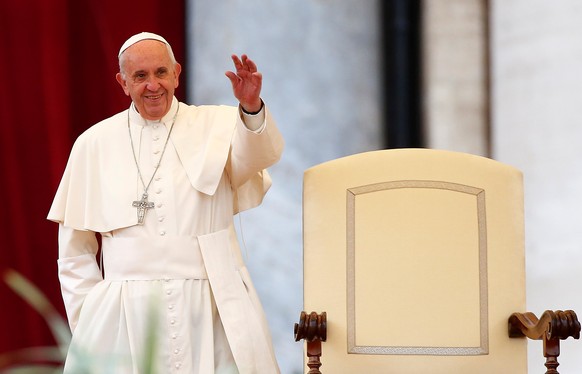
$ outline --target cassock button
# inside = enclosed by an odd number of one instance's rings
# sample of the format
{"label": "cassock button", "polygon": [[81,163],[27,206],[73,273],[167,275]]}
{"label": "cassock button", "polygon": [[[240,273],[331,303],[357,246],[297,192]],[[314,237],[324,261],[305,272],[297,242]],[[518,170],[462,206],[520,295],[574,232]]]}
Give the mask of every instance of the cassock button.
{"label": "cassock button", "polygon": [[158,154],[160,151],[161,150],[157,149],[153,151],[154,154]]}
{"label": "cassock button", "polygon": [[172,336],[172,339],[175,339],[173,340],[177,339],[177,334],[174,333]]}
{"label": "cassock button", "polygon": [[176,322],[173,318],[170,322],[171,325],[174,325]]}
{"label": "cassock button", "polygon": [[164,220],[164,218],[165,217],[162,216],[158,217],[158,221],[161,222],[165,221]]}
{"label": "cassock button", "polygon": [[161,232],[160,230],[160,235],[163,236],[167,233],[166,232],[162,230]]}
{"label": "cassock button", "polygon": [[171,310],[175,307],[173,305],[169,305],[168,308],[169,309]]}
{"label": "cassock button", "polygon": [[157,204],[158,209],[159,208],[163,207],[163,202],[162,204],[161,202]]}
{"label": "cassock button", "polygon": [[160,194],[162,191],[159,187],[156,191],[156,194]]}
{"label": "cassock button", "polygon": [[175,349],[174,351],[174,355],[175,353],[176,355],[180,353],[180,349]]}
{"label": "cassock button", "polygon": [[176,369],[178,369],[182,366],[181,365],[180,363],[176,363],[175,366]]}

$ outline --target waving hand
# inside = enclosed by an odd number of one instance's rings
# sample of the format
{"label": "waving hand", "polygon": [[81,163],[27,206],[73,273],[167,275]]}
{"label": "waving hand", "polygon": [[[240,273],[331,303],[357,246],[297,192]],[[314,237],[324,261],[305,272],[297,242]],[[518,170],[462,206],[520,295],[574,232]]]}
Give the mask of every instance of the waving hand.
{"label": "waving hand", "polygon": [[231,55],[236,71],[237,72],[227,71],[225,74],[231,82],[234,95],[240,103],[244,110],[248,112],[258,112],[261,108],[261,100],[260,95],[262,84],[262,74],[257,71],[257,66],[247,55],[243,54],[240,59],[237,55]]}

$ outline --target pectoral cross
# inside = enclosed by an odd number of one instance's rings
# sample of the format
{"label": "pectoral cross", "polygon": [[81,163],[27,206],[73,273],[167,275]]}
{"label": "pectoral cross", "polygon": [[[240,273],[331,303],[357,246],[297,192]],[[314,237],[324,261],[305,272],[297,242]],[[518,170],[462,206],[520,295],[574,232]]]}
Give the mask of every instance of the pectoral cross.
{"label": "pectoral cross", "polygon": [[147,197],[148,199],[148,194],[143,192],[142,199],[140,200],[133,201],[132,206],[137,208],[138,225],[142,225],[144,222],[145,216],[148,209],[154,208],[154,203],[152,202],[148,202]]}

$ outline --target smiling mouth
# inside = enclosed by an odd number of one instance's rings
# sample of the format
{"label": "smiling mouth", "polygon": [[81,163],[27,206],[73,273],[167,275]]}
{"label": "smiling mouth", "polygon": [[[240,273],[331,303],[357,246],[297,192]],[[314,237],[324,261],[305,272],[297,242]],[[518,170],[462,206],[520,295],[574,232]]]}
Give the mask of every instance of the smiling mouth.
{"label": "smiling mouth", "polygon": [[162,96],[162,94],[158,94],[160,95],[150,95],[145,97],[149,100],[157,100],[161,98]]}

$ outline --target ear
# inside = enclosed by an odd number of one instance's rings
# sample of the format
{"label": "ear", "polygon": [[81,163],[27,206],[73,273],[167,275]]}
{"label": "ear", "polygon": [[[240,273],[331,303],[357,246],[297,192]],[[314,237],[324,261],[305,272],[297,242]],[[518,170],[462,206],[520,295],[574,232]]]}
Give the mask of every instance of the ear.
{"label": "ear", "polygon": [[124,92],[127,96],[130,96],[130,94],[129,90],[127,86],[127,82],[123,77],[121,73],[117,73],[116,75],[116,79],[122,88]]}
{"label": "ear", "polygon": [[175,87],[173,88],[177,88],[179,85],[179,76],[181,72],[181,65],[178,63],[176,63],[174,67],[175,81]]}

